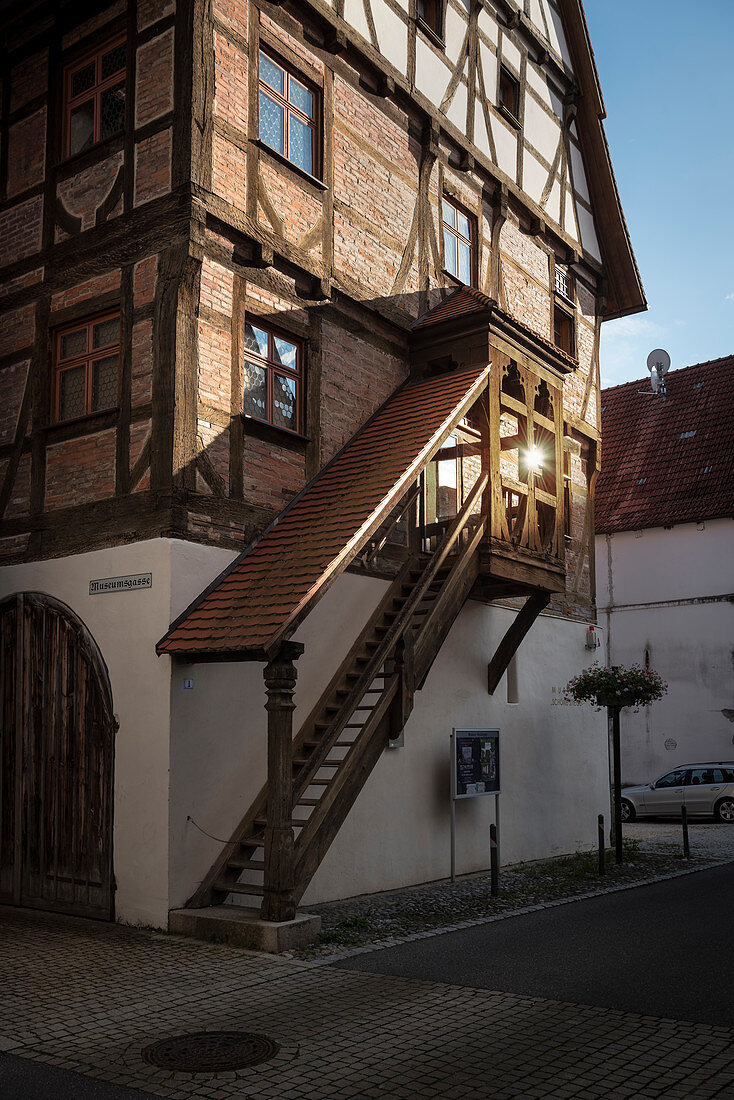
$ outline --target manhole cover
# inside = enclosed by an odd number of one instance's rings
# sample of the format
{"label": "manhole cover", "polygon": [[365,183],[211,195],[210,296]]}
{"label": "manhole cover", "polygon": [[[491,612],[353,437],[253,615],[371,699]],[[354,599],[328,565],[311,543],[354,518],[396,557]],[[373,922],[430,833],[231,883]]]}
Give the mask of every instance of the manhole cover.
{"label": "manhole cover", "polygon": [[149,1064],[173,1071],[196,1073],[225,1071],[256,1065],[273,1058],[279,1052],[279,1045],[264,1035],[239,1032],[203,1032],[167,1038],[154,1043],[142,1049],[142,1058]]}

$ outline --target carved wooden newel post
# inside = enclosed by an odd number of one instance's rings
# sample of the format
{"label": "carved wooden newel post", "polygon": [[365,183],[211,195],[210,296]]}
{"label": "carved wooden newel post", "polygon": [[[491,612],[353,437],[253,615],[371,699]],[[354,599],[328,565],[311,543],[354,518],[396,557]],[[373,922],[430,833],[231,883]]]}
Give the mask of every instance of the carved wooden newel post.
{"label": "carved wooden newel post", "polygon": [[264,895],[261,910],[261,919],[272,921],[292,920],[295,915],[294,884],[294,840],[292,822],[292,734],[294,702],[293,697],[297,676],[294,662],[302,654],[304,647],[301,643],[286,642],[265,668],[264,675],[267,696],[266,709],[268,713],[268,791],[264,857]]}

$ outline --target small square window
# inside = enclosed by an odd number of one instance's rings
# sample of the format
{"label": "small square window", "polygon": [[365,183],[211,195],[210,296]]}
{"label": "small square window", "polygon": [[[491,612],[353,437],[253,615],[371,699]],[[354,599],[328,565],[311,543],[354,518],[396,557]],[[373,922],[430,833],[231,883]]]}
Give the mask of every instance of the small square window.
{"label": "small square window", "polygon": [[84,151],[124,130],[126,98],[126,44],[124,39],[107,44],[92,55],[65,68],[63,88],[64,102],[64,149],[66,157]]}
{"label": "small square window", "polygon": [[444,197],[442,201],[442,217],[444,248],[444,260],[445,270],[466,285],[473,285],[475,248],[475,219],[454,202]]}
{"label": "small square window", "polygon": [[120,315],[115,313],[80,322],[56,331],[53,341],[55,390],[54,406],[56,421],[65,421],[114,407],[118,404],[120,325]]}
{"label": "small square window", "polygon": [[318,169],[318,133],[317,120],[318,96],[316,90],[310,87],[306,81],[293,73],[283,64],[277,62],[261,50],[259,56],[259,136],[260,140],[296,166],[311,175],[316,177]]}
{"label": "small square window", "polygon": [[572,356],[575,356],[575,328],[573,316],[566,310],[555,303],[553,316],[554,328],[553,337],[555,345],[563,351]]}
{"label": "small square window", "polygon": [[516,123],[519,119],[520,88],[519,81],[503,66],[501,66],[499,77],[499,105],[502,110],[511,116]]}
{"label": "small square window", "polygon": [[556,261],[554,273],[554,288],[556,293],[560,295],[567,301],[573,303],[574,299],[573,292],[573,277],[568,268]]}
{"label": "small square window", "polygon": [[302,344],[260,322],[254,318],[247,318],[245,325],[244,337],[243,398],[243,414],[293,432],[301,432],[302,411]]}

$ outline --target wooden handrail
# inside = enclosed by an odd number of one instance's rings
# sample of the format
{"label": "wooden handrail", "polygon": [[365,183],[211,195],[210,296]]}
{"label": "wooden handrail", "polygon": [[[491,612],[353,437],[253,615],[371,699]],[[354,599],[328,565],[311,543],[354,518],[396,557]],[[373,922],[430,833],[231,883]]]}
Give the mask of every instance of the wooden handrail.
{"label": "wooden handrail", "polygon": [[317,769],[314,765],[324,758],[378,673],[399,639],[412,622],[413,615],[446,558],[472,515],[471,509],[484,490],[488,481],[488,476],[485,472],[477,480],[465,502],[402,609],[383,637],[331,723],[331,735],[323,739],[318,753],[314,758],[305,774],[299,775],[294,784],[294,794],[302,793],[307,785],[306,778],[313,775]]}

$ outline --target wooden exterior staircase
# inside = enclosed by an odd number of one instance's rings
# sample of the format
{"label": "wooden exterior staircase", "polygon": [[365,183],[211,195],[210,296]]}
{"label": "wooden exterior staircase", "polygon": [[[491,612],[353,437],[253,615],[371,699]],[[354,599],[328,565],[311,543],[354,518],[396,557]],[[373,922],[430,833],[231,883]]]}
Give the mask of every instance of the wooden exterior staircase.
{"label": "wooden exterior staircase", "polygon": [[[289,919],[390,738],[398,736],[412,711],[414,692],[421,687],[447,634],[479,575],[481,545],[488,529],[483,499],[489,476],[481,475],[433,554],[414,556],[406,562],[295,737],[288,723],[274,751],[270,740],[267,781],[187,907],[218,905],[230,896],[239,894],[247,905],[262,899],[262,917],[269,920]],[[272,673],[272,691],[291,691],[296,679],[291,660],[291,681],[283,664]]]}

